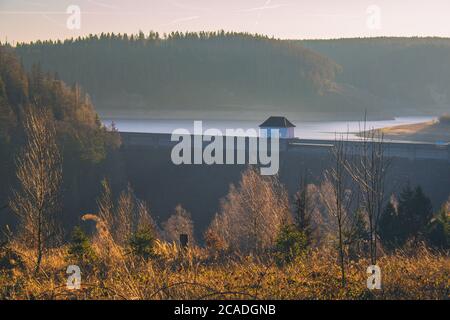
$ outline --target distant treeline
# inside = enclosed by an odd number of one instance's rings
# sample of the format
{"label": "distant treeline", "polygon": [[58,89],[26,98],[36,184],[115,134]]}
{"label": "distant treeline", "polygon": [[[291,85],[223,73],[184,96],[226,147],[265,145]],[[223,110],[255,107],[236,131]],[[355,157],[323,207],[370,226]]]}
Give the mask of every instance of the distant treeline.
{"label": "distant treeline", "polygon": [[108,33],[61,41],[39,41],[28,44],[18,44],[16,50],[28,70],[34,63],[40,63],[43,70],[54,72],[69,84],[79,83],[89,92],[99,110],[137,109],[142,110],[190,110],[198,108],[208,111],[226,110],[232,107],[242,108],[257,107],[271,106],[281,111],[335,112],[354,112],[361,114],[366,110],[377,113],[388,115],[422,112],[437,114],[448,108],[450,93],[450,40],[437,38],[386,38],[292,41],[284,41],[260,35],[220,31],[216,32],[175,32],[161,36],[157,32],[143,33],[132,35]]}
{"label": "distant treeline", "polygon": [[216,110],[227,106],[246,105],[273,105],[283,107],[288,106],[298,109],[335,89],[334,78],[341,68],[331,60],[296,43],[291,43],[258,35],[220,31],[216,32],[183,33],[177,32],[162,36],[155,32],[133,35],[109,33],[62,41],[40,41],[29,44],[19,44],[16,49],[27,69],[34,63],[40,63],[43,69],[58,73],[63,80],[69,83],[80,83],[89,93],[100,110],[107,108],[123,108],[131,105],[146,108],[173,108],[208,107]]}
{"label": "distant treeline", "polygon": [[339,74],[338,81],[350,84],[398,106],[416,107],[425,112],[433,112],[433,107],[439,108],[444,111],[449,108],[450,100],[450,39],[444,38],[358,38],[354,39],[293,41],[322,54],[332,59],[342,66],[343,72]]}

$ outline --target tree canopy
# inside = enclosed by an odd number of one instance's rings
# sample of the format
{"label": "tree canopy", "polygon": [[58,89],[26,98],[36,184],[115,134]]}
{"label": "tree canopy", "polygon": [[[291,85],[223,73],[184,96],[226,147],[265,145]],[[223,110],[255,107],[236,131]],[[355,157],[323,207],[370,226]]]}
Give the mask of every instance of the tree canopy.
{"label": "tree canopy", "polygon": [[253,104],[265,104],[299,106],[302,102],[328,92],[333,86],[335,75],[341,68],[331,60],[296,43],[290,43],[260,35],[220,31],[218,32],[175,32],[162,36],[155,32],[145,35],[141,32],[135,35],[109,33],[62,41],[39,41],[34,43],[17,45],[17,50],[28,70],[33,63],[39,62],[45,70],[56,71],[68,83],[81,83],[92,96],[99,110],[119,108],[160,108],[164,109],[202,107],[213,109],[227,108],[232,105]]}

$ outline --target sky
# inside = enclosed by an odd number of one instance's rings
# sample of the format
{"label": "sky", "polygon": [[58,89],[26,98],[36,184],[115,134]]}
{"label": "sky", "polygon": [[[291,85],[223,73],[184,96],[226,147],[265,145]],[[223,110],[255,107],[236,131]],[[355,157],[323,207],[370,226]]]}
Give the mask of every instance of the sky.
{"label": "sky", "polygon": [[450,0],[280,0],[47,0],[0,0],[0,41],[12,43],[52,39],[63,39],[104,32],[131,33],[157,31],[162,34],[174,31],[210,31],[221,30],[257,33],[284,39],[304,39],[391,36],[431,36],[450,37]]}

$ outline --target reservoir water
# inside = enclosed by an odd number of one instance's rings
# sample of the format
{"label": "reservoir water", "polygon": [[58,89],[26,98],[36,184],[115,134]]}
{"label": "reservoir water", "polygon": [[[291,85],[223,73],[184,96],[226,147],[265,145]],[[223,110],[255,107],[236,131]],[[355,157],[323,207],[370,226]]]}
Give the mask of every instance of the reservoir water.
{"label": "reservoir water", "polygon": [[[400,125],[412,124],[430,121],[436,118],[430,116],[426,117],[400,117],[390,120],[367,121],[366,123],[359,121],[313,121],[307,122],[297,121],[292,121],[295,126],[295,136],[304,139],[331,140],[335,139],[336,134],[345,134],[349,133],[348,138],[353,139],[357,138],[355,134],[363,130],[376,129]],[[192,134],[193,128],[194,120],[152,120],[144,119],[120,120],[102,119],[103,124],[110,127],[112,121],[119,132],[163,133],[171,133],[176,129],[181,128],[189,130]],[[206,120],[202,122],[203,131],[211,128],[218,129],[225,133],[225,129],[254,129],[257,133],[260,121],[241,121],[219,120]]]}

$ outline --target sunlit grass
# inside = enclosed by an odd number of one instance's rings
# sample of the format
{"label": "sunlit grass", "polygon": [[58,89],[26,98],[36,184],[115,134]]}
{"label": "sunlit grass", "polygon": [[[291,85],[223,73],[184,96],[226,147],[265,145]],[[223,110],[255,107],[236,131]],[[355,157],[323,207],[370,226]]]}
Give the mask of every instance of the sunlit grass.
{"label": "sunlit grass", "polygon": [[0,278],[0,298],[5,299],[448,299],[450,290],[450,260],[448,255],[429,251],[425,247],[419,248],[415,254],[399,252],[381,257],[378,264],[382,271],[382,289],[371,291],[366,288],[367,275],[366,270],[371,263],[365,258],[347,262],[347,283],[345,288],[341,287],[340,271],[333,250],[313,250],[289,265],[279,266],[269,257],[243,257],[235,255],[220,257],[211,257],[205,249],[197,247],[182,250],[177,245],[158,241],[155,246],[156,257],[147,261],[131,256],[124,248],[117,248],[116,254],[106,261],[99,258],[95,262],[82,267],[82,285],[80,290],[67,290],[66,285],[67,276],[66,269],[72,262],[67,259],[67,248],[54,249],[47,253],[43,262],[41,271],[35,275],[33,253],[14,245],[13,249],[23,261],[23,265],[2,270]]}

